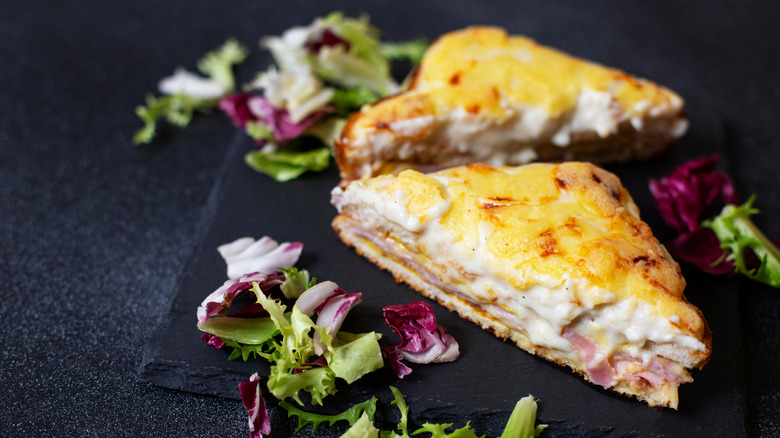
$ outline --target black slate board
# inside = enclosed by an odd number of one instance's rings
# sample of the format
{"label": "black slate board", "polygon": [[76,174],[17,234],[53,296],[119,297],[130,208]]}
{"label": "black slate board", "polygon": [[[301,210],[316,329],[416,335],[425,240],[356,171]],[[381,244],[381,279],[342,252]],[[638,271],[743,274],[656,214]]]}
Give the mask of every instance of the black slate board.
{"label": "black slate board", "polygon": [[[376,394],[386,407],[392,398],[387,386],[398,386],[408,402],[412,421],[418,425],[425,421],[452,422],[461,427],[468,419],[478,433],[497,437],[517,399],[532,393],[540,402],[539,421],[550,425],[545,436],[745,436],[742,356],[742,334],[736,281],[710,277],[685,267],[687,298],[702,310],[713,331],[713,356],[703,370],[692,373],[696,382],[680,387],[680,410],[655,409],[589,384],[568,370],[521,351],[512,344],[504,342],[435,304],[438,319],[460,343],[462,357],[454,363],[418,366],[403,380],[396,379],[388,370],[380,370],[349,386],[338,386],[339,393],[326,399],[325,411],[336,412]],[[214,248],[237,237],[269,235],[278,241],[303,241],[304,251],[299,264],[321,280],[333,280],[349,292],[364,292],[363,302],[353,310],[343,328],[348,331],[379,331],[393,344],[398,339],[382,324],[381,307],[419,300],[423,298],[343,245],[329,227],[336,210],[329,204],[331,189],[339,182],[335,166],[324,172],[280,185],[244,166],[242,155],[250,143],[234,143],[224,182],[213,190],[212,205],[206,213],[213,222],[182,272],[169,312],[153,336],[140,369],[143,379],[163,387],[238,399],[237,384],[255,371],[267,376],[268,366],[261,360],[227,362],[227,353],[203,344],[196,326],[195,310],[203,298],[225,281],[225,265]],[[691,129],[671,156],[649,163],[609,166],[622,180],[661,242],[666,242],[673,236],[661,221],[647,188],[647,178],[663,176],[687,159],[714,153],[727,154],[721,122],[704,111],[691,111]],[[394,408],[380,408],[380,420],[395,423]]]}

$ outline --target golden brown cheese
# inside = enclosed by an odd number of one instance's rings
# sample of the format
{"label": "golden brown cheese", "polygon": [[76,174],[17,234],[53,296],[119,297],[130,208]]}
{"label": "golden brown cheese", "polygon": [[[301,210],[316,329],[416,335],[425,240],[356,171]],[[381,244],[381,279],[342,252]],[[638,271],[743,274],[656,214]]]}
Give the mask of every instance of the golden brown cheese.
{"label": "golden brown cheese", "polygon": [[571,56],[521,36],[509,36],[503,29],[492,27],[472,27],[442,36],[428,49],[407,91],[365,107],[350,118],[335,146],[335,154],[344,179],[349,180],[429,165],[449,166],[480,162],[496,165],[515,165],[535,161],[581,160],[603,162],[646,158],[666,150],[686,129],[682,99],[672,91],[617,70]]}
{"label": "golden brown cheese", "polygon": [[[648,225],[640,220],[638,209],[615,175],[587,163],[543,164],[539,163],[515,169],[499,169],[479,164],[471,165],[437,173],[448,180],[447,190],[452,200],[450,209],[441,220],[442,228],[457,242],[473,242],[479,240],[477,223],[487,222],[495,226],[484,246],[495,274],[508,280],[511,285],[521,290],[550,278],[585,278],[593,285],[611,291],[618,299],[634,296],[652,304],[661,316],[668,318],[675,314],[694,334],[701,334],[704,329],[703,321],[693,308],[681,300],[686,283],[677,264],[653,235]],[[442,190],[436,179],[408,169],[402,172],[387,189],[393,192],[401,189],[411,197],[407,207],[411,215],[426,219],[425,214],[440,198],[424,194]],[[597,302],[598,296],[588,297]]]}
{"label": "golden brown cheese", "polygon": [[614,91],[616,104],[630,112],[636,112],[635,105],[643,101],[652,106],[670,105],[680,99],[675,93],[642,79],[636,78],[621,71],[583,60],[539,44],[533,40],[522,36],[509,36],[503,29],[490,27],[472,27],[459,32],[454,32],[442,38],[427,52],[414,82],[413,89],[427,93],[437,111],[445,111],[459,105],[473,112],[486,111],[499,118],[507,116],[503,102],[539,106],[554,116],[571,111],[583,90]]}

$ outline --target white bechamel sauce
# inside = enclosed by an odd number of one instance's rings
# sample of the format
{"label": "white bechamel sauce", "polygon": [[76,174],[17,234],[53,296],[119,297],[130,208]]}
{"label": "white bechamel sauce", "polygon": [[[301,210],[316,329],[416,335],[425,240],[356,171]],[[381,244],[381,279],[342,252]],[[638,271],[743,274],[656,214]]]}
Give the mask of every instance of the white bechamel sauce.
{"label": "white bechamel sauce", "polygon": [[[370,162],[363,167],[367,170],[371,168],[371,162],[380,163],[384,158],[410,160],[417,156],[431,154],[430,144],[442,149],[441,154],[433,151],[434,155],[452,156],[440,164],[456,165],[474,161],[495,165],[516,165],[528,163],[536,159],[535,145],[552,144],[562,147],[570,146],[572,137],[581,134],[594,133],[603,138],[615,134],[621,123],[627,121],[638,131],[670,133],[679,138],[687,129],[687,122],[676,116],[683,102],[678,101],[653,107],[650,101],[645,100],[628,109],[621,109],[618,105],[614,93],[610,91],[584,90],[579,96],[575,107],[569,112],[560,116],[553,116],[542,107],[509,102],[504,98],[499,102],[506,115],[499,119],[481,114],[473,114],[462,108],[456,108],[440,116],[429,115],[391,122],[388,129],[367,129],[354,131],[357,136],[352,143],[366,150],[364,160]],[[518,145],[528,144],[518,152]]]}
{"label": "white bechamel sauce", "polygon": [[390,123],[389,128],[397,134],[406,137],[415,137],[432,124],[435,118],[432,114],[427,116],[419,117],[408,119],[400,120]]}
{"label": "white bechamel sauce", "polygon": [[[592,286],[584,279],[563,279],[540,276],[536,280],[536,284],[524,290],[518,290],[506,280],[497,276],[491,266],[496,260],[494,254],[485,250],[485,243],[493,230],[489,224],[479,224],[479,238],[475,241],[454,241],[438,221],[449,210],[451,201],[445,200],[429,209],[423,220],[409,213],[403,196],[389,196],[381,185],[368,191],[362,182],[354,182],[344,191],[338,188],[333,191],[333,203],[340,212],[352,205],[360,205],[361,225],[367,229],[376,229],[390,221],[413,233],[417,243],[430,249],[425,255],[434,263],[425,266],[451,266],[453,262],[475,279],[465,284],[461,281],[447,285],[475,303],[480,304],[494,317],[500,318],[502,312],[491,310],[489,306],[499,306],[517,317],[517,321],[505,321],[511,327],[522,326],[533,344],[555,349],[574,358],[574,352],[570,342],[562,336],[564,328],[570,327],[598,344],[600,351],[609,356],[618,352],[627,353],[647,364],[660,352],[679,352],[679,349],[704,351],[706,347],[699,340],[676,327],[674,317],[666,318],[659,315],[645,302],[633,297],[619,300],[608,290]],[[433,272],[445,279],[447,273]]]}

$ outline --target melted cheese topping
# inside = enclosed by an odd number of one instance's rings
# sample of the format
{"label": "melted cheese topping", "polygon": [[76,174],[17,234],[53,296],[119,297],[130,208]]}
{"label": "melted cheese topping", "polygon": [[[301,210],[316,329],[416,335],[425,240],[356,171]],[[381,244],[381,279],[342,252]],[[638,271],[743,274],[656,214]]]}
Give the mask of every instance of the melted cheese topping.
{"label": "melted cheese topping", "polygon": [[614,175],[586,163],[537,164],[514,168],[493,168],[483,165],[469,165],[426,175],[413,171],[402,171],[397,177],[387,176],[352,182],[346,191],[334,190],[334,203],[341,212],[360,207],[360,225],[369,229],[387,229],[387,221],[400,228],[391,234],[402,242],[416,261],[473,302],[499,306],[517,317],[535,344],[567,351],[571,344],[562,337],[563,328],[572,324],[611,353],[632,344],[641,348],[646,340],[659,344],[671,343],[695,350],[705,350],[701,340],[706,326],[697,310],[683,299],[684,281],[676,264],[642,221],[633,201]]}
{"label": "melted cheese topping", "polygon": [[387,173],[396,173],[402,169],[430,164],[448,167],[476,162],[492,165],[518,165],[539,159],[548,160],[540,150],[553,146],[564,147],[597,144],[600,139],[641,134],[639,138],[668,145],[687,131],[682,99],[672,91],[623,72],[570,56],[521,36],[508,36],[502,28],[473,27],[441,36],[427,51],[409,90],[365,107],[350,118],[334,148],[343,177],[351,179]]}
{"label": "melted cheese topping", "polygon": [[487,111],[500,118],[508,115],[506,108],[509,104],[526,104],[544,108],[553,118],[576,107],[582,93],[588,91],[601,93],[629,113],[637,113],[644,107],[672,107],[681,105],[681,99],[673,92],[614,69],[580,59],[541,45],[524,36],[508,36],[504,29],[489,27],[473,27],[447,34],[434,43],[426,53],[414,89],[429,92],[438,109],[447,109],[458,105]]}

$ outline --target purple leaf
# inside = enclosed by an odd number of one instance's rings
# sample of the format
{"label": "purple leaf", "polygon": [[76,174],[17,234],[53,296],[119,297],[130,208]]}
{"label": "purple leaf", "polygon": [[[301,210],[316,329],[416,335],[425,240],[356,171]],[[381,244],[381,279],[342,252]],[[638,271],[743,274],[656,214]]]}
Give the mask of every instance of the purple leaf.
{"label": "purple leaf", "polygon": [[250,433],[250,438],[260,438],[267,436],[271,433],[271,424],[270,419],[260,388],[260,379],[257,373],[251,376],[249,381],[241,382],[238,385],[241,399],[248,415],[248,425]]}
{"label": "purple leaf", "polygon": [[253,283],[257,283],[262,291],[266,291],[283,282],[284,277],[275,273],[268,274],[256,272],[256,273],[247,274],[237,279],[228,280],[219,288],[206,297],[198,308],[197,313],[198,319],[201,323],[205,323],[209,317],[223,313],[231,306],[233,301],[245,291],[253,288]]}
{"label": "purple leaf", "polygon": [[222,349],[225,345],[225,341],[218,337],[210,333],[204,333],[201,337],[202,340],[208,344],[213,346],[217,349]]}
{"label": "purple leaf", "polygon": [[433,363],[455,361],[459,356],[459,347],[457,341],[442,327],[437,325],[432,306],[421,301],[404,305],[388,306],[383,309],[386,325],[392,328],[395,333],[401,337],[401,343],[395,347],[397,352],[407,360],[414,363]]}
{"label": "purple leaf", "polygon": [[[355,305],[359,303],[362,297],[362,293],[351,293],[349,294],[339,294],[331,296],[324,304],[318,312],[319,314],[315,325],[328,329],[329,336],[335,336],[342,324],[347,314]],[[320,354],[324,353],[326,346],[322,343],[320,332],[316,331],[313,337],[316,354]]]}
{"label": "purple leaf", "polygon": [[307,314],[314,312],[319,312],[324,304],[332,297],[336,295],[342,295],[346,293],[335,283],[330,281],[326,281],[315,285],[303,292],[297,300],[295,305],[302,313]]}
{"label": "purple leaf", "polygon": [[396,375],[398,378],[402,378],[412,372],[412,369],[405,365],[402,361],[403,358],[400,353],[397,352],[395,346],[385,346],[381,347],[381,351],[384,358],[387,363]]}
{"label": "purple leaf", "polygon": [[676,259],[696,266],[707,273],[718,275],[734,274],[734,265],[732,261],[726,259],[727,254],[721,247],[719,239],[713,230],[701,228],[697,230],[680,234],[677,238],[668,245],[669,252]]}
{"label": "purple leaf", "polygon": [[680,232],[693,231],[700,229],[700,223],[706,214],[713,208],[715,203],[720,198],[724,204],[738,204],[738,199],[732,181],[727,175],[716,170],[716,166],[719,159],[718,154],[689,161],[680,166],[671,174],[659,180],[651,178],[649,182],[649,188],[655,198],[659,210],[665,222],[671,227]]}
{"label": "purple leaf", "polygon": [[248,107],[256,119],[272,128],[273,135],[277,142],[283,143],[288,140],[298,137],[319,118],[327,113],[323,111],[315,112],[297,123],[293,122],[287,110],[282,108],[275,107],[262,97],[258,96],[253,96],[247,102]]}
{"label": "purple leaf", "polygon": [[257,117],[251,112],[247,104],[252,95],[247,93],[239,93],[226,96],[220,99],[219,104],[219,108],[229,117],[233,124],[243,129],[249,121],[257,121]]}
{"label": "purple leaf", "polygon": [[324,47],[331,47],[340,45],[344,47],[345,51],[349,50],[350,46],[349,42],[343,39],[334,33],[329,29],[325,28],[323,31],[319,40],[310,40],[305,43],[304,46],[309,52],[315,55]]}

